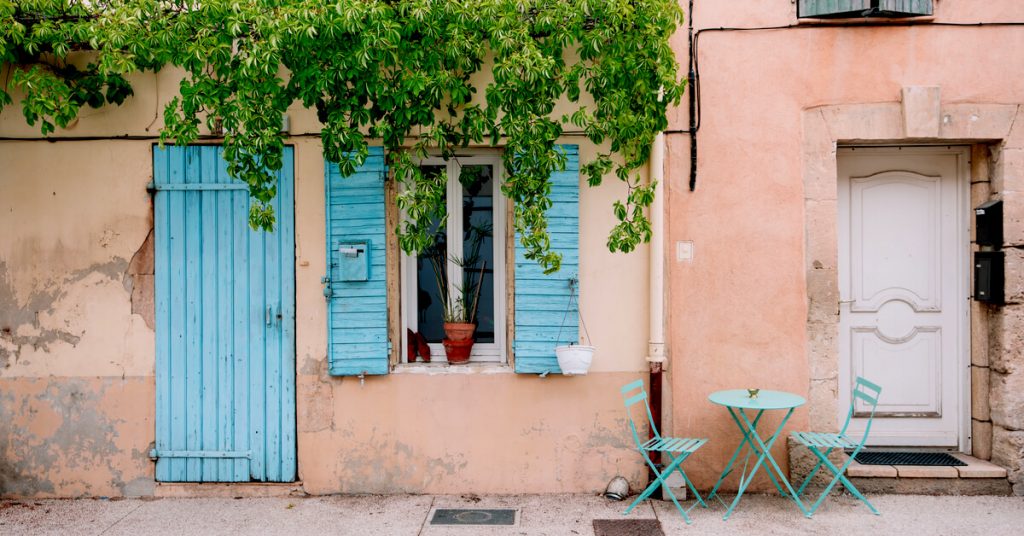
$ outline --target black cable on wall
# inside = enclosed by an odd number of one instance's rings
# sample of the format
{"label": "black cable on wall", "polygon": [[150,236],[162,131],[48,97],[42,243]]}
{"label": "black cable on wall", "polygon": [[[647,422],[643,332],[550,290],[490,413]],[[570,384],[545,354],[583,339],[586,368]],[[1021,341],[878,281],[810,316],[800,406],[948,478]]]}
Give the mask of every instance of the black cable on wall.
{"label": "black cable on wall", "polygon": [[880,22],[871,21],[865,22],[832,22],[796,24],[756,27],[725,27],[703,28],[693,32],[693,0],[689,0],[688,24],[689,46],[688,71],[689,129],[666,130],[664,134],[690,134],[690,148],[691,152],[689,186],[690,191],[695,191],[697,180],[697,154],[698,148],[697,137],[701,124],[702,114],[700,92],[699,44],[701,35],[710,32],[744,32],[817,29],[826,28],[871,28],[942,27],[965,28],[990,27],[1023,27],[1024,23],[1016,21],[1006,22],[953,23],[949,22],[915,21]]}

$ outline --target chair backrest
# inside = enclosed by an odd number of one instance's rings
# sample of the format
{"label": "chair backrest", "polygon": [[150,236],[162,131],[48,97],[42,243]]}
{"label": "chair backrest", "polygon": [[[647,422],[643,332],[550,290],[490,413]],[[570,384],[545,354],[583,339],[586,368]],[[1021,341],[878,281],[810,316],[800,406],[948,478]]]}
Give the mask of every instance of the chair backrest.
{"label": "chair backrest", "polygon": [[647,398],[647,394],[645,390],[643,380],[636,380],[622,387],[621,392],[623,396],[632,433],[639,449],[645,441],[641,440],[634,417],[634,406],[642,402],[647,418],[647,423],[655,438],[660,437],[659,433],[654,423],[654,421]]}
{"label": "chair backrest", "polygon": [[840,433],[845,434],[855,412],[856,402],[859,399],[870,405],[871,408],[864,434],[862,441],[868,436],[882,388],[878,385],[862,377],[858,376],[855,380],[855,384],[851,393],[851,403],[849,411]]}

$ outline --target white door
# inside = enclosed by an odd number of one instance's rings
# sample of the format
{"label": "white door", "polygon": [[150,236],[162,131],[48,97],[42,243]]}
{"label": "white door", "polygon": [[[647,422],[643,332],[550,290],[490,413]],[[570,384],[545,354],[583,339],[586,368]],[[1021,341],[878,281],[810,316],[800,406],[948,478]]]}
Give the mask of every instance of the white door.
{"label": "white door", "polygon": [[[966,419],[969,414],[967,306],[969,236],[967,179],[969,151],[963,147],[841,148],[838,154],[838,203],[840,315],[840,425],[848,412],[851,387],[856,376],[863,376],[883,387],[868,444],[894,446],[932,446],[968,448]],[[859,398],[849,436],[858,438],[863,434],[868,408]]]}

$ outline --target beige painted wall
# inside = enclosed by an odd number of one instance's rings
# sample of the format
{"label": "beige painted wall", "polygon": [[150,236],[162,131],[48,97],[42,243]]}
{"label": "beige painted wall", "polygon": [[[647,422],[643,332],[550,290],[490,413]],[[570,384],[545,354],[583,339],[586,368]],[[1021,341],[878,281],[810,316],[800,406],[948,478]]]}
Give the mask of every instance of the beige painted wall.
{"label": "beige painted wall", "polygon": [[[805,162],[834,159],[835,141],[894,139],[879,118],[864,114],[847,116],[831,127],[878,134],[856,139],[804,123],[805,111],[818,107],[842,111],[842,105],[889,103],[898,108],[904,86],[940,86],[943,107],[955,104],[1014,104],[1024,101],[1024,56],[1014,52],[1024,45],[1021,28],[953,28],[924,25],[912,28],[863,28],[851,27],[742,32],[707,32],[700,37],[702,124],[698,137],[699,167],[696,192],[689,192],[689,140],[686,134],[669,135],[667,171],[670,253],[676,241],[693,240],[696,254],[692,264],[669,259],[669,320],[673,429],[675,435],[702,434],[712,439],[689,464],[699,486],[711,484],[741,437],[725,410],[708,404],[707,395],[718,389],[756,387],[792,391],[812,399],[794,415],[789,431],[822,423],[812,417],[815,411],[834,416],[834,371],[813,369],[808,349],[825,341],[811,340],[808,329],[808,265],[815,266],[805,244],[814,222],[805,212],[805,174],[829,171],[805,168]],[[785,0],[737,0],[728,2],[697,2],[695,28],[796,25],[795,3]],[[1010,0],[986,2],[983,12],[969,0],[938,0],[936,22],[1024,21],[1024,4]],[[969,139],[980,114],[954,113],[956,133],[942,139]],[[685,102],[670,115],[671,129],[689,128]],[[687,63],[685,33],[673,39],[681,63]],[[778,460],[788,459],[782,439],[774,449]]]}
{"label": "beige painted wall", "polygon": [[[624,474],[638,485],[646,474],[629,435],[618,387],[644,375],[647,332],[647,247],[628,255],[608,253],[604,241],[614,222],[610,204],[625,191],[613,178],[595,190],[581,183],[581,308],[598,351],[590,376],[573,378],[524,376],[505,370],[468,374],[423,374],[410,371],[360,380],[326,376],[326,306],[319,277],[325,272],[323,162],[317,138],[294,138],[296,165],[297,436],[299,475],[309,493],[364,492],[454,493],[599,491],[614,474]],[[152,225],[152,206],[145,186],[152,178],[152,141],[107,140],[86,142],[0,141],[0,341],[0,494],[20,496],[147,495],[154,493],[153,466],[147,455],[154,438],[154,333],[151,326],[152,261],[143,245]],[[135,76],[135,96],[120,107],[85,111],[79,122],[58,136],[156,136],[163,103],[173,93],[178,75],[168,72]],[[0,112],[0,137],[38,137],[15,107]],[[315,132],[309,112],[294,110],[291,132]],[[596,149],[571,136],[562,143],[580,143],[584,160]]]}

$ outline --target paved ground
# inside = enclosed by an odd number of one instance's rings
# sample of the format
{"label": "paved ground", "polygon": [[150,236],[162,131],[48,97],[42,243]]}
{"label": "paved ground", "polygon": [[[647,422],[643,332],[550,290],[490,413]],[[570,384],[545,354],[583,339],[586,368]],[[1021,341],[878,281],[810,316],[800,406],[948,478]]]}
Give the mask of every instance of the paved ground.
{"label": "paved ground", "polygon": [[[593,519],[619,519],[626,504],[586,495],[534,495],[473,497],[400,495],[396,496],[337,496],[306,498],[240,499],[68,500],[0,501],[0,535],[77,534],[87,535],[236,534],[242,535],[275,534],[297,536],[306,534],[464,536],[489,535],[593,535]],[[693,524],[686,527],[670,502],[650,501],[638,507],[628,518],[658,518],[666,535],[701,534],[826,534],[865,536],[902,535],[1024,535],[1024,497],[875,496],[873,501],[884,515],[875,516],[850,497],[832,497],[812,519],[805,519],[790,502],[778,497],[747,496],[727,523],[721,519],[724,507],[693,511]],[[506,507],[519,509],[516,527],[449,527],[429,525],[430,516],[437,507]]]}

